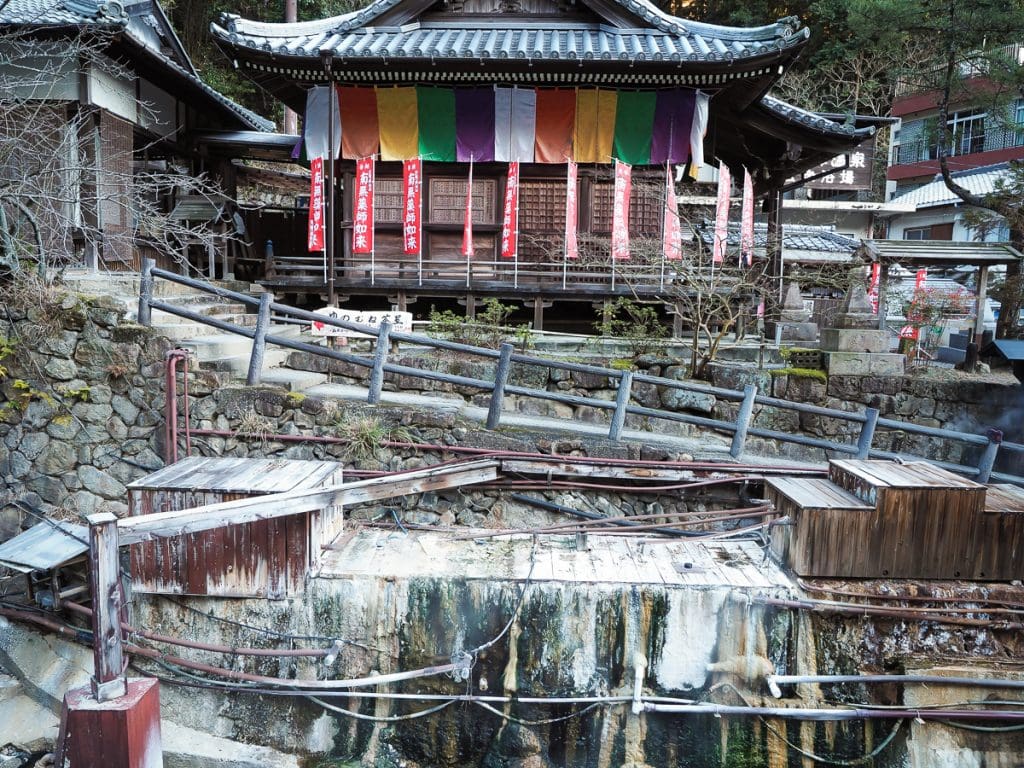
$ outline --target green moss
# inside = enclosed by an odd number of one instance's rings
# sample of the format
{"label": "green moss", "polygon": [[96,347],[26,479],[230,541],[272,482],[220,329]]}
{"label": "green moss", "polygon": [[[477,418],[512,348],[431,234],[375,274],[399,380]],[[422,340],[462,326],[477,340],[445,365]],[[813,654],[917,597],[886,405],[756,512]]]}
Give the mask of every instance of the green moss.
{"label": "green moss", "polygon": [[289,392],[286,396],[286,406],[292,408],[298,407],[305,401],[307,396],[305,394],[297,392]]}
{"label": "green moss", "polygon": [[768,372],[772,376],[789,376],[797,378],[807,378],[827,384],[828,378],[826,372],[819,369],[798,368],[786,367],[787,368],[772,369]]}
{"label": "green moss", "polygon": [[609,361],[609,367],[615,370],[634,370],[635,367],[632,360],[628,358],[619,358]]}
{"label": "green moss", "polygon": [[90,400],[91,392],[89,385],[77,388],[69,388],[61,390],[60,394],[65,398],[82,402],[87,402]]}

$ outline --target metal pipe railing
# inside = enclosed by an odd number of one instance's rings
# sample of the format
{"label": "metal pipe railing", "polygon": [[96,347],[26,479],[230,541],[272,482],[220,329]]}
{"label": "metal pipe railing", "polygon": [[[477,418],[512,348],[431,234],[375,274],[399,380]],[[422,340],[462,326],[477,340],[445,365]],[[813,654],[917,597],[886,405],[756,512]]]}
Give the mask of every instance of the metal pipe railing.
{"label": "metal pipe railing", "polygon": [[[740,457],[750,436],[866,458],[917,459],[972,477],[983,483],[991,479],[1024,485],[1024,477],[993,470],[999,449],[1024,453],[1024,443],[1002,442],[1002,433],[993,429],[982,435],[919,425],[878,417],[877,409],[867,408],[861,412],[849,412],[762,395],[752,385],[741,391],[674,379],[516,353],[505,343],[500,351],[414,334],[393,332],[388,324],[377,327],[341,320],[268,300],[254,298],[153,267],[152,260],[145,260],[140,290],[139,321],[148,324],[154,308],[254,340],[248,382],[255,385],[265,343],[363,367],[368,370],[368,401],[379,401],[385,373],[472,388],[492,393],[487,420],[488,428],[499,426],[505,395],[512,395],[610,411],[609,438],[620,441],[628,415],[693,425],[733,434],[730,455]],[[159,277],[194,289],[260,308],[260,318],[256,329],[242,327],[153,299],[154,281]],[[374,337],[376,345],[373,357],[351,354],[267,333],[266,327],[270,313],[303,321],[312,321]],[[740,403],[740,412],[734,422],[630,404],[631,387],[636,383],[700,394]],[[464,353],[497,362],[493,380],[467,377],[387,362],[387,349],[390,343],[404,343],[432,349]],[[512,364],[601,376],[617,384],[615,401],[512,384]],[[898,430],[912,436],[935,438],[983,448],[977,467],[871,448],[878,430]],[[753,426],[757,406],[776,408],[856,424],[859,428],[856,441],[851,443]]]}

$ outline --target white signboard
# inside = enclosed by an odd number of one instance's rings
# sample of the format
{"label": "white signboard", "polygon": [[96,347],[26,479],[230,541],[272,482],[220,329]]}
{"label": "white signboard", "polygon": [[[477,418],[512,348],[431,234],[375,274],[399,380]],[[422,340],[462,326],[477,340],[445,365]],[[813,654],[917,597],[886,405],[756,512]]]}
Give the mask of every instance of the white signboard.
{"label": "white signboard", "polygon": [[[407,333],[412,333],[412,314],[408,312],[362,311],[348,310],[330,307],[315,310],[316,313],[338,321],[354,323],[377,328],[386,320],[391,323],[393,331]],[[314,320],[311,325],[311,331],[313,336],[329,336],[351,338],[371,338],[368,335]]]}

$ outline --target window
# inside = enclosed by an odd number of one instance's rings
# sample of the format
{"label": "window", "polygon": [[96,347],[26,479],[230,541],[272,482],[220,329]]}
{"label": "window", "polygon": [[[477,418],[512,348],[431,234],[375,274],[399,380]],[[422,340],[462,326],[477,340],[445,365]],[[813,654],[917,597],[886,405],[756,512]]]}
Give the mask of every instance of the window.
{"label": "window", "polygon": [[952,240],[953,232],[953,222],[943,223],[920,227],[908,228],[903,230],[903,240]]}
{"label": "window", "polygon": [[1013,120],[1016,126],[1013,136],[1014,142],[1013,146],[1019,146],[1024,145],[1024,99],[1018,99],[1015,103],[1013,111]]}
{"label": "window", "polygon": [[947,122],[952,132],[951,155],[964,155],[983,151],[985,143],[985,122],[987,114],[984,110],[974,109],[953,113]]}

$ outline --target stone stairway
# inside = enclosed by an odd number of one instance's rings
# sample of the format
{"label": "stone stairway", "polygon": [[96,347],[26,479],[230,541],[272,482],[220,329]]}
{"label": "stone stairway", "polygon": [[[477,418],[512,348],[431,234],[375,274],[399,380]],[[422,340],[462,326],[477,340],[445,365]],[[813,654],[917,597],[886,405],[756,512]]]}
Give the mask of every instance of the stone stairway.
{"label": "stone stairway", "polygon": [[[192,351],[200,367],[222,373],[230,380],[245,379],[248,368],[252,344],[250,339],[168,312],[154,309],[152,313],[152,327],[180,347]],[[154,289],[154,299],[206,316],[247,328],[254,327],[256,320],[255,309],[244,304],[197,291],[186,286],[157,279]],[[140,276],[135,273],[97,273],[80,270],[70,270],[64,273],[64,282],[73,291],[87,295],[109,296],[123,306],[129,318],[137,317]],[[289,355],[289,349],[268,345],[264,357],[264,367],[261,377],[263,383],[284,387],[292,391],[301,391],[318,385],[327,380],[325,375],[282,368]],[[224,280],[213,283],[218,287],[256,297],[265,291],[260,285],[240,281]],[[304,326],[287,323],[272,323],[268,334],[295,339],[299,338]]]}

